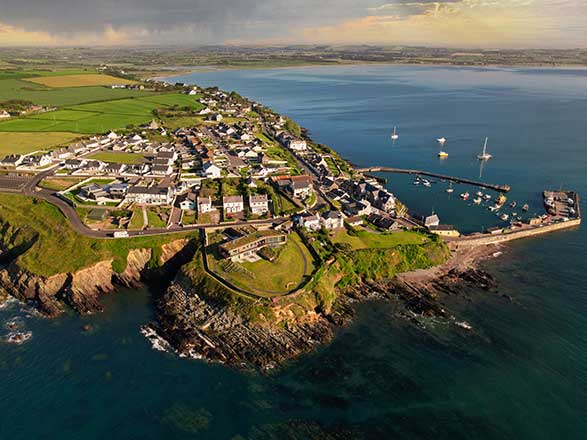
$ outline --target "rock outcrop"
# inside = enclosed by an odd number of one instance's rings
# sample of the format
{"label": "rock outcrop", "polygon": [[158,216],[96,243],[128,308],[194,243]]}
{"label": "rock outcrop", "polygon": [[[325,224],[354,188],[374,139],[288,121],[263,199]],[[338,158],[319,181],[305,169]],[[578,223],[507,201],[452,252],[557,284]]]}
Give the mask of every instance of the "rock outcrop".
{"label": "rock outcrop", "polygon": [[[102,311],[103,308],[99,300],[101,295],[115,290],[117,285],[128,287],[137,287],[143,278],[151,269],[153,251],[149,248],[144,249],[133,249],[128,252],[126,269],[121,273],[116,273],[112,267],[112,259],[101,261],[91,266],[74,272],[57,274],[49,277],[45,277],[33,274],[19,267],[17,260],[13,260],[5,267],[0,270],[0,292],[14,297],[24,302],[32,302],[41,313],[48,317],[55,317],[63,313],[65,305],[70,306],[80,314],[89,314]],[[167,274],[168,278],[173,278],[173,273],[167,273],[168,267],[176,258],[187,262],[194,247],[190,241],[181,239],[171,242],[163,247],[161,257],[157,263],[157,270],[159,274]]]}

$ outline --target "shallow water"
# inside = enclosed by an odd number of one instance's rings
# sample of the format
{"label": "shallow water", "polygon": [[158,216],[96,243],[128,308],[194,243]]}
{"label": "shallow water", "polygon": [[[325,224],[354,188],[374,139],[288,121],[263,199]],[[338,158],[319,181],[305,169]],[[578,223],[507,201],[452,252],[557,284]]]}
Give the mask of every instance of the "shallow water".
{"label": "shallow water", "polygon": [[[395,303],[362,304],[356,323],[340,331],[333,343],[268,377],[238,373],[219,365],[182,359],[153,350],[139,329],[152,318],[151,301],[158,291],[126,290],[105,297],[106,312],[92,317],[65,316],[53,321],[40,320],[13,304],[0,311],[0,322],[19,315],[33,338],[19,346],[0,344],[0,439],[75,438],[197,439],[264,438],[295,438],[306,438],[319,431],[339,434],[339,438],[392,438],[482,438],[583,439],[587,430],[587,296],[583,269],[587,261],[587,241],[583,228],[510,244],[502,256],[485,264],[499,282],[498,292],[468,291],[446,302],[458,319],[471,323],[472,332],[440,320],[422,320],[423,329],[395,317]],[[544,187],[565,185],[587,195],[584,123],[587,112],[587,72],[579,70],[499,69],[467,69],[436,67],[359,66],[200,73],[179,80],[234,89],[296,119],[316,137],[359,165],[376,164],[432,170],[463,177],[479,178],[478,154],[485,136],[489,136],[492,159],[483,170],[482,180],[512,185],[511,199],[530,202],[533,211],[540,211],[540,193]],[[452,198],[445,193],[446,184],[438,182],[429,189],[413,187],[411,177],[389,175],[389,187],[415,211],[426,215],[434,209],[444,221],[471,232],[500,223],[493,213],[461,201],[457,195],[466,188],[458,185]],[[435,138],[446,135],[449,159],[438,162]],[[388,135],[396,124],[401,138],[393,145]],[[94,330],[85,333],[81,327],[89,323]]]}

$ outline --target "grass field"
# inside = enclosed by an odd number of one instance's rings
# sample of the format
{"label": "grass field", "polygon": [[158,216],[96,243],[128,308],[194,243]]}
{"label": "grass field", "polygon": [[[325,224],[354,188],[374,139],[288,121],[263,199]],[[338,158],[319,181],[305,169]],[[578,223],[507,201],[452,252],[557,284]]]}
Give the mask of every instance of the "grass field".
{"label": "grass field", "polygon": [[134,97],[145,97],[154,96],[153,93],[144,91],[121,89],[114,89],[96,86],[89,87],[51,88],[17,78],[11,78],[3,79],[0,76],[0,102],[16,99],[27,100],[39,105],[46,106],[55,106],[59,107],[70,106],[84,103],[102,101]]}
{"label": "grass field", "polygon": [[61,144],[67,144],[80,135],[78,134],[63,132],[46,132],[41,134],[30,132],[0,132],[0,156],[12,154],[24,154],[39,150],[49,150]]}
{"label": "grass field", "polygon": [[192,97],[181,94],[169,94],[163,95],[98,102],[73,106],[61,110],[0,122],[0,131],[37,131],[70,132],[91,134],[124,128],[130,125],[138,125],[146,123],[153,119],[153,111],[158,108],[169,107],[176,105],[184,107],[188,106],[197,110],[201,105]]}
{"label": "grass field", "polygon": [[[189,233],[161,236],[146,236],[129,239],[109,240],[92,239],[75,233],[59,209],[44,201],[18,195],[0,194],[0,223],[5,226],[4,233],[0,238],[9,249],[17,243],[32,241],[32,246],[17,258],[16,262],[22,269],[41,276],[50,276],[60,273],[66,273],[89,267],[95,263],[113,258],[113,270],[121,272],[126,268],[126,258],[130,249],[151,248],[155,256],[160,255],[162,245],[173,240],[185,237],[197,237],[197,233]],[[157,266],[158,260],[151,263]]]}
{"label": "grass field", "polygon": [[273,263],[266,260],[260,260],[253,263],[238,263],[245,271],[225,270],[221,266],[232,267],[230,263],[214,262],[214,270],[237,286],[261,296],[271,296],[284,294],[296,289],[303,282],[305,277],[311,275],[315,266],[312,256],[296,234],[289,234],[288,241],[280,251],[278,258]]}
{"label": "grass field", "polygon": [[85,74],[62,75],[28,78],[27,81],[53,88],[79,87],[94,86],[102,86],[119,85],[136,84],[136,81],[133,81],[102,74],[91,73]]}
{"label": "grass field", "polygon": [[103,151],[92,155],[87,158],[97,160],[110,163],[133,164],[143,163],[145,159],[143,155],[134,153],[116,152]]}
{"label": "grass field", "polygon": [[51,177],[43,179],[40,183],[40,186],[44,188],[56,191],[62,191],[67,189],[74,185],[79,183],[86,178],[74,177]]}
{"label": "grass field", "polygon": [[410,244],[424,244],[428,239],[423,235],[419,233],[408,231],[401,231],[390,233],[374,233],[363,230],[357,231],[357,236],[351,235],[344,229],[335,232],[332,241],[335,243],[345,243],[350,245],[354,250],[371,248],[376,249],[392,248],[399,245]]}
{"label": "grass field", "polygon": [[154,228],[165,228],[167,225],[159,216],[157,212],[155,210],[147,209],[147,214],[149,227]]}
{"label": "grass field", "polygon": [[127,228],[127,229],[131,230],[135,230],[142,229],[144,224],[144,218],[143,214],[142,209],[134,209],[133,212],[130,222]]}

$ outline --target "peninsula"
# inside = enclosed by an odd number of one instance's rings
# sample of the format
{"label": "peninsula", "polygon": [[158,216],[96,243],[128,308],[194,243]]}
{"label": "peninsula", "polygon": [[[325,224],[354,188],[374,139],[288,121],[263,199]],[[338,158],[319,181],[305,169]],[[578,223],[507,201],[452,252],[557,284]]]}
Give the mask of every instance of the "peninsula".
{"label": "peninsula", "polygon": [[[407,206],[369,172],[419,172],[380,167],[357,169],[330,148],[314,142],[296,122],[234,92],[155,80],[143,80],[116,69],[83,67],[75,70],[10,70],[0,72],[0,149],[5,155],[0,161],[0,297],[12,296],[35,305],[45,316],[56,317],[69,307],[83,314],[101,311],[100,295],[121,287],[156,280],[166,285],[156,301],[156,322],[144,324],[143,333],[157,344],[181,355],[226,363],[236,367],[268,370],[331,339],[335,328],[351,320],[356,302],[371,299],[394,299],[402,304],[408,319],[421,314],[451,317],[441,302],[441,293],[453,291],[458,282],[492,287],[492,279],[471,263],[496,251],[494,246],[505,241],[576,226],[581,222],[578,194],[571,192],[544,192],[545,214],[535,218],[520,218],[486,232],[463,237],[453,226],[441,225],[435,215],[423,220],[412,217]],[[491,190],[498,205],[509,187],[441,176]]]}

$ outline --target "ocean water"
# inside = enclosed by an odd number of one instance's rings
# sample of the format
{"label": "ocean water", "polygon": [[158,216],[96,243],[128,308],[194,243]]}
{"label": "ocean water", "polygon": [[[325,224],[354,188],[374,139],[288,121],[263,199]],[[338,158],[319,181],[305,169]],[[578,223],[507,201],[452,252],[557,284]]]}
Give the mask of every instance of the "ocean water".
{"label": "ocean water", "polygon": [[[297,360],[272,375],[243,374],[218,365],[182,359],[154,350],[138,330],[153,317],[152,304],[158,289],[124,290],[104,298],[106,312],[87,318],[71,314],[52,321],[43,320],[13,302],[0,311],[0,323],[17,316],[34,336],[22,346],[0,345],[0,439],[140,439],[325,438],[328,433],[340,438],[473,439],[583,439],[587,434],[587,296],[584,269],[587,263],[587,240],[583,227],[508,245],[501,256],[484,264],[500,285],[495,293],[469,289],[447,300],[447,308],[474,327],[470,333],[441,319],[423,320],[421,328],[396,317],[396,303],[361,304],[356,322],[339,332],[333,343]],[[565,187],[587,194],[587,145],[584,128],[587,115],[587,71],[555,69],[496,69],[396,66],[355,66],[207,72],[177,78],[181,81],[235,90],[295,119],[319,141],[329,145],[357,165],[383,165],[421,169],[512,186],[510,200],[530,203],[530,215],[541,210],[542,189]],[[413,186],[411,176],[387,175],[389,188],[417,214],[438,213],[442,221],[472,232],[501,223],[495,215],[458,197],[459,192],[476,190],[458,184],[452,197],[445,192],[446,182],[435,182],[430,189]],[[481,169],[476,157],[487,135],[492,159]],[[449,159],[439,161],[436,137],[445,136]],[[388,136],[396,125],[401,138],[393,144]],[[85,324],[93,326],[90,332],[82,331]]]}

